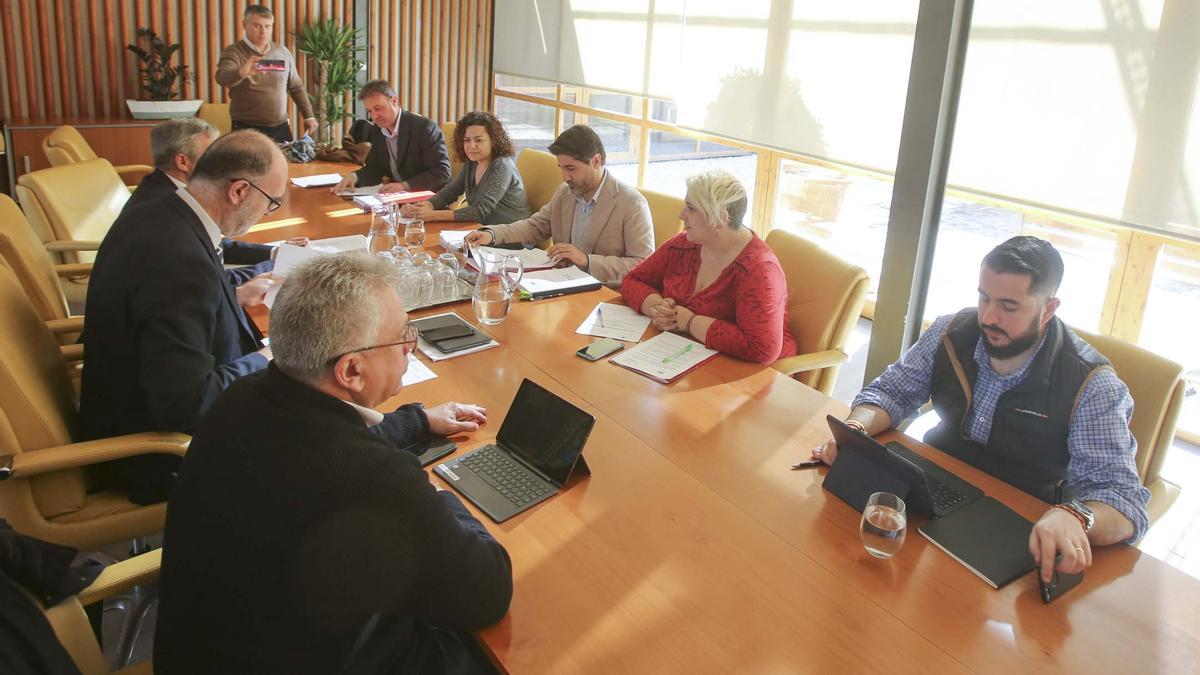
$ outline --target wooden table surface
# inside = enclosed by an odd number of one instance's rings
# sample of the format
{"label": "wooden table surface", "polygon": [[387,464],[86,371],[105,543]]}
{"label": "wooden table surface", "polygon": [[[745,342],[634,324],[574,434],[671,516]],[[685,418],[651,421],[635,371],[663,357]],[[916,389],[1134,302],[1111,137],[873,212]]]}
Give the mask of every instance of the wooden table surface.
{"label": "wooden table surface", "polygon": [[[914,517],[901,553],[886,562],[871,558],[858,540],[859,513],[819,487],[825,471],[788,471],[788,465],[828,436],[825,414],[844,415],[847,407],[767,368],[721,356],[669,386],[604,362],[586,363],[573,352],[593,339],[573,332],[598,301],[620,302],[618,294],[605,290],[515,305],[506,323],[482,327],[502,344],[496,349],[430,364],[438,378],[407,388],[381,410],[415,399],[432,406],[450,399],[487,405],[490,422],[477,434],[460,439],[460,453],[492,440],[522,379],[527,376],[598,417],[585,453],[594,475],[573,481],[560,495],[498,526],[468,505],[511,553],[516,587],[510,613],[479,636],[498,664],[511,673],[769,673],[851,671],[928,672],[1200,672],[1200,582],[1126,545],[1098,548],[1082,585],[1046,606],[1031,574],[996,592],[918,534]],[[320,189],[291,188],[286,205],[245,237],[253,241],[270,241],[301,234],[318,238],[365,232],[370,218]],[[900,439],[1033,520],[1047,507],[1037,500],[927,446],[893,432],[886,439]],[[350,165],[313,164],[293,167],[294,175],[346,171]],[[427,245],[436,249],[439,225],[428,225]],[[451,308],[474,323],[468,302]]]}

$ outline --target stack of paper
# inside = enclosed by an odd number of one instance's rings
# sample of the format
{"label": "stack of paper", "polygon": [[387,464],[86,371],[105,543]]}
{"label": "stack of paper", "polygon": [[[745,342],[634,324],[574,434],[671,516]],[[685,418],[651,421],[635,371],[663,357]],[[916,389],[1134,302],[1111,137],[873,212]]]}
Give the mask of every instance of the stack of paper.
{"label": "stack of paper", "polygon": [[428,191],[380,193],[372,195],[357,196],[353,198],[353,203],[363,209],[366,214],[381,208],[387,204],[402,204],[427,200],[433,197],[435,193]]}
{"label": "stack of paper", "polygon": [[330,186],[335,185],[341,181],[341,175],[332,174],[325,174],[297,177],[291,178],[291,183],[301,188],[313,187]]}
{"label": "stack of paper", "polygon": [[627,368],[662,383],[668,383],[719,354],[714,350],[708,349],[696,342],[673,333],[664,332],[611,359],[611,363]]}
{"label": "stack of paper", "polygon": [[358,234],[339,237],[329,238],[311,241],[308,248],[327,253],[339,253],[351,251],[365,251],[367,246],[367,240],[365,236]]}
{"label": "stack of paper", "polygon": [[345,198],[351,198],[357,196],[365,196],[378,194],[383,185],[374,185],[374,186],[350,188],[346,188],[339,190],[335,193],[338,196]]}
{"label": "stack of paper", "polygon": [[476,230],[467,229],[465,230],[442,230],[439,236],[439,242],[442,247],[447,250],[455,249],[460,250],[465,249],[465,236]]}
{"label": "stack of paper", "polygon": [[650,324],[651,319],[624,305],[609,303],[600,303],[577,328],[576,333],[601,337],[607,337],[628,342],[638,342]]}
{"label": "stack of paper", "polygon": [[468,259],[467,264],[479,271],[479,265],[476,256],[484,255],[490,260],[499,260],[510,255],[520,260],[525,271],[549,269],[555,267],[555,263],[543,249],[507,249],[479,246],[471,250],[472,257]]}
{"label": "stack of paper", "polygon": [[[351,251],[362,251],[366,249],[366,238],[361,235],[350,235],[341,237],[331,238],[312,241],[306,248],[284,243],[278,245],[273,274],[286,281],[287,275],[296,267],[307,260],[328,255]],[[268,308],[272,306],[279,289],[279,285],[275,285],[267,292],[264,301]]]}
{"label": "stack of paper", "polygon": [[599,280],[575,266],[553,269],[531,272],[524,274],[519,286],[523,298],[534,300],[599,289],[602,285]]}

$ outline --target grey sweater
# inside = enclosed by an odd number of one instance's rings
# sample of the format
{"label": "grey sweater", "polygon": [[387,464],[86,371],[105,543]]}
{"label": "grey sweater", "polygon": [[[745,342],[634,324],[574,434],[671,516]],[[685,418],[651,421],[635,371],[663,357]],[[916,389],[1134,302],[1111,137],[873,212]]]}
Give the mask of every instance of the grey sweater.
{"label": "grey sweater", "polygon": [[475,182],[476,163],[469,160],[455,177],[429,201],[435,210],[445,209],[465,193],[468,206],[454,211],[455,221],[472,221],[487,225],[504,224],[528,218],[531,214],[521,178],[512,159],[508,157],[498,157],[492,159],[479,184]]}

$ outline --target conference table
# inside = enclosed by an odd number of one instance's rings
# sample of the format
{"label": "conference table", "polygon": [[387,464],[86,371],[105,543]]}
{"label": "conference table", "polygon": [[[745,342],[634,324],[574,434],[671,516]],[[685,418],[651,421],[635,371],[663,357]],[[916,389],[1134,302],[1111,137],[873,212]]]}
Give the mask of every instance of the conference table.
{"label": "conference table", "polygon": [[[468,504],[512,557],[515,588],[509,615],[477,636],[496,666],[509,673],[1075,672],[1200,672],[1200,582],[1128,545],[1097,548],[1083,583],[1050,604],[1042,604],[1033,573],[996,591],[917,533],[921,518],[910,517],[906,543],[893,559],[874,559],[859,542],[859,513],[820,487],[826,469],[791,471],[788,467],[829,436],[825,415],[845,415],[847,406],[761,365],[720,356],[668,385],[602,361],[590,363],[573,354],[594,338],[574,332],[598,302],[620,302],[619,293],[603,289],[535,302],[515,302],[506,322],[491,327],[478,324],[469,302],[414,312],[414,317],[452,310],[494,337],[501,346],[436,363],[415,352],[437,375],[380,406],[385,411],[415,399],[432,406],[450,400],[486,405],[489,422],[477,432],[457,439],[460,454],[492,441],[522,380],[527,377],[595,416],[597,423],[584,451],[592,475],[574,477],[559,495],[499,525]],[[324,189],[291,187],[285,205],[253,228],[246,240],[265,242],[303,235],[314,239],[366,233],[371,217]],[[1048,505],[917,441],[891,431],[880,440],[899,440],[966,479],[1033,521]],[[348,171],[350,164],[292,165],[292,176]],[[427,224],[426,247],[436,254],[440,229],[463,229],[464,223]],[[267,316],[260,309],[253,316],[266,328]]]}

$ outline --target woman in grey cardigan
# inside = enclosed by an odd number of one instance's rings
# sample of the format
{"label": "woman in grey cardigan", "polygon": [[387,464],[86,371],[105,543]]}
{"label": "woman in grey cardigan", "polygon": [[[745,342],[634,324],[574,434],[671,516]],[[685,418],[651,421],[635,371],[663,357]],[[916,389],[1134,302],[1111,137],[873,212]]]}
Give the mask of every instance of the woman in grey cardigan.
{"label": "woman in grey cardigan", "polygon": [[[509,223],[528,218],[531,214],[521,178],[513,160],[515,150],[500,120],[490,112],[468,112],[457,124],[455,131],[455,150],[460,160],[465,162],[462,169],[447,185],[428,201],[407,205],[402,208],[402,215],[429,221],[474,221],[485,225]],[[465,193],[467,206],[455,209],[449,208]]]}

